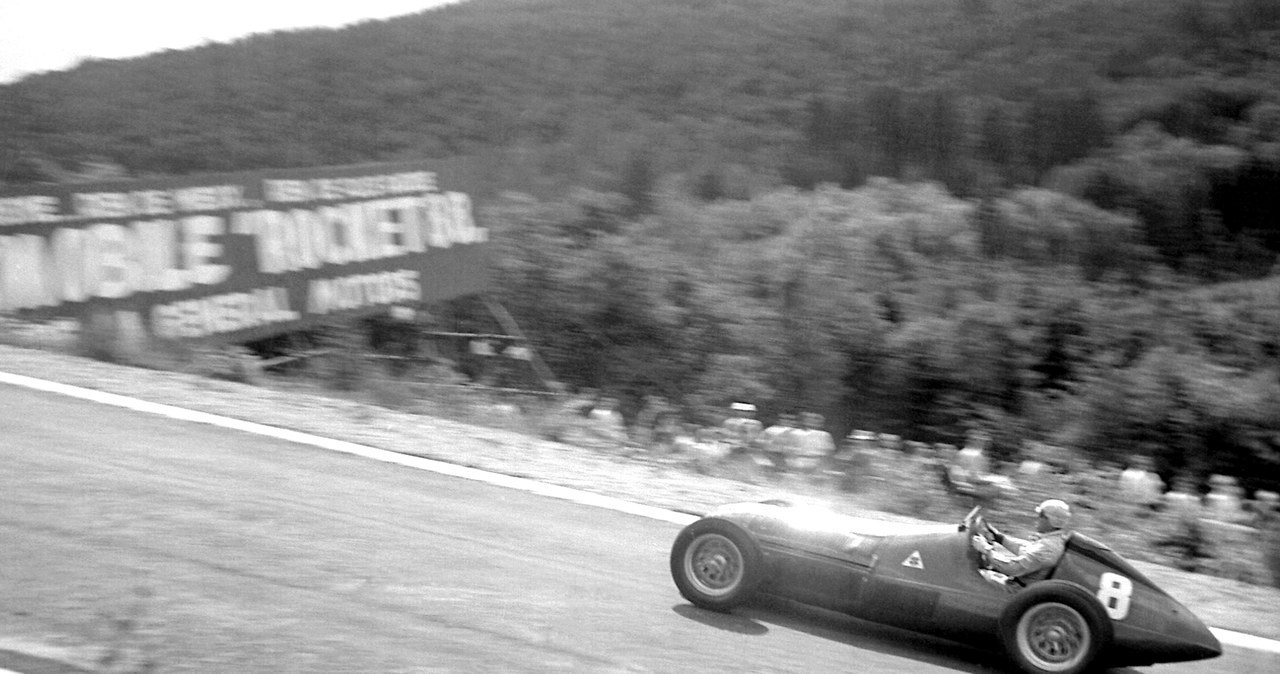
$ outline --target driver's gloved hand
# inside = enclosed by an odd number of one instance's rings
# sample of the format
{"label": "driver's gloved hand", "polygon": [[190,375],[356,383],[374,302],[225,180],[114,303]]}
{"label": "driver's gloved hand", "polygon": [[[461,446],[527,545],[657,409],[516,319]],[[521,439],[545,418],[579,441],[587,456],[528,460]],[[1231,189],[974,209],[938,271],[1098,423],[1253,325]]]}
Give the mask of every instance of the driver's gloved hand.
{"label": "driver's gloved hand", "polygon": [[989,533],[991,539],[997,543],[1003,543],[1004,537],[1003,533],[1001,532],[995,527],[984,521],[985,527]]}
{"label": "driver's gloved hand", "polygon": [[988,554],[991,550],[991,544],[984,537],[977,535],[971,536],[971,546],[978,552],[984,555]]}

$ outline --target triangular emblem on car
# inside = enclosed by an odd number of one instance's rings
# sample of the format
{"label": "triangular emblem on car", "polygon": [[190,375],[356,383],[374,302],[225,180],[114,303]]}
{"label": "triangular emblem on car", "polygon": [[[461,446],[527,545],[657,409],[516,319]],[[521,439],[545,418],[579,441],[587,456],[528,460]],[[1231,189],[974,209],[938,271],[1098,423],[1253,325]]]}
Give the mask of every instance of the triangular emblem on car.
{"label": "triangular emblem on car", "polygon": [[918,550],[913,552],[902,562],[902,566],[923,570],[924,568],[922,558]]}

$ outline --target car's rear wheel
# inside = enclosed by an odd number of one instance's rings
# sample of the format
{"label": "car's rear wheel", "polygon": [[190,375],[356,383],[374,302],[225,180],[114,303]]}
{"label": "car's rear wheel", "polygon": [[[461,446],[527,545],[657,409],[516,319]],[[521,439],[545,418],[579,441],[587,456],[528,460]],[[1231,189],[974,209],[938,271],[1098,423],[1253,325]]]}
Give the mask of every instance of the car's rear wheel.
{"label": "car's rear wheel", "polygon": [[1042,581],[1017,594],[1003,612],[1000,621],[1000,637],[1008,655],[1022,671],[1032,674],[1077,674],[1088,669],[1111,638],[1111,624],[1096,600],[1078,587],[1059,581]]}
{"label": "car's rear wheel", "polygon": [[689,525],[679,534],[672,548],[670,563],[673,578],[681,594],[692,603],[703,608],[723,611],[742,604],[752,597],[762,578],[762,558],[757,545],[746,532],[732,522],[716,519],[704,519]]}

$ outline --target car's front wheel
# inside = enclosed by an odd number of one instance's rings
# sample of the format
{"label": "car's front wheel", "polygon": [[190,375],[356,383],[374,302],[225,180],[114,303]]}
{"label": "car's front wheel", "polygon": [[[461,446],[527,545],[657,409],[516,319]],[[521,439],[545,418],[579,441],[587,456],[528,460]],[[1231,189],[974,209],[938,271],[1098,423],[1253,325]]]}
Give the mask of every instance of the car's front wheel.
{"label": "car's front wheel", "polygon": [[1061,581],[1042,581],[1017,594],[1000,616],[1000,636],[1006,652],[1021,670],[1029,674],[1077,674],[1088,669],[1112,637],[1111,624],[1096,600],[1078,587]]}
{"label": "car's front wheel", "polygon": [[704,519],[687,526],[678,536],[672,548],[670,563],[673,578],[682,596],[697,606],[713,610],[724,611],[742,604],[752,597],[762,578],[762,557],[757,545],[746,532],[732,522],[716,519]]}

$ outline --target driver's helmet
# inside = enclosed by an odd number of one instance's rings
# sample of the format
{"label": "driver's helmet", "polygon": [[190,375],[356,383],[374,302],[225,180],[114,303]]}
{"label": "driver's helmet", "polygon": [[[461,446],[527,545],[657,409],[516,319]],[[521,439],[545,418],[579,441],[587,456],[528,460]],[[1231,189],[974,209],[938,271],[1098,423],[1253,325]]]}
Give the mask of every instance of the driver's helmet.
{"label": "driver's helmet", "polygon": [[1050,499],[1043,502],[1035,509],[1035,513],[1046,518],[1051,526],[1057,529],[1063,529],[1070,525],[1071,517],[1071,513],[1069,505],[1064,501],[1057,499]]}

